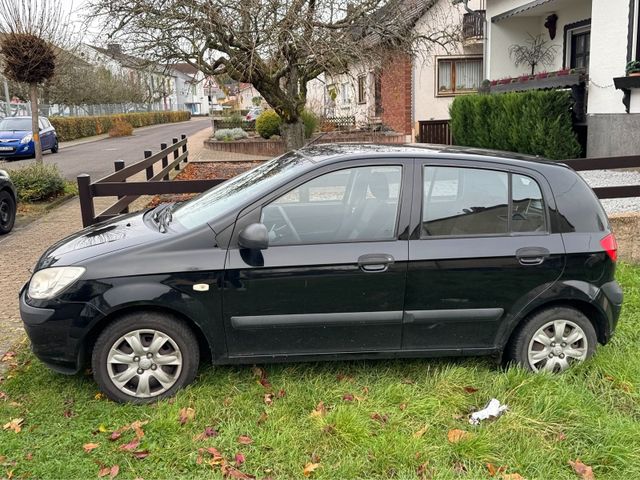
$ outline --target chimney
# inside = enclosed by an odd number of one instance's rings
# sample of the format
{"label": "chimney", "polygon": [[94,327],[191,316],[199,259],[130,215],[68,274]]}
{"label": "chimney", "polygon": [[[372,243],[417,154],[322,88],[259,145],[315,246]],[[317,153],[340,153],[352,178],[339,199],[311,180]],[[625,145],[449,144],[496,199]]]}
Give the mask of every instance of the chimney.
{"label": "chimney", "polygon": [[117,43],[111,43],[107,44],[107,51],[111,54],[122,54],[122,48],[121,44]]}

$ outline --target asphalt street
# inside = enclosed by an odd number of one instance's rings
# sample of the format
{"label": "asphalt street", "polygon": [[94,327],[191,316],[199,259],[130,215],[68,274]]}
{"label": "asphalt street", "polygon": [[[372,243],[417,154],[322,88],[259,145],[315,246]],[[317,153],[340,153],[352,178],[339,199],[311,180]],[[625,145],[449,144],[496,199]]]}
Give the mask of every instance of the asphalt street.
{"label": "asphalt street", "polygon": [[[114,160],[124,160],[126,165],[142,160],[144,150],[159,151],[161,143],[171,144],[172,138],[180,138],[181,134],[191,135],[212,125],[209,118],[192,118],[191,121],[147,127],[135,130],[132,137],[108,138],[80,144],[66,146],[62,144],[58,154],[44,153],[44,162],[57,164],[64,176],[70,180],[75,180],[77,175],[85,173],[91,175],[92,179],[98,179],[114,171]],[[28,165],[35,160],[29,159],[8,161],[0,161],[0,168],[13,169]]]}

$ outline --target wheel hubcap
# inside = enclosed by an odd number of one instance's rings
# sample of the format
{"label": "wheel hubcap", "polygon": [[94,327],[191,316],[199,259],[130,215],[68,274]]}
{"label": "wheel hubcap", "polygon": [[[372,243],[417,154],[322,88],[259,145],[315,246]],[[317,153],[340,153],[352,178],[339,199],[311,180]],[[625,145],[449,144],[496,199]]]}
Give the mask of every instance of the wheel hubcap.
{"label": "wheel hubcap", "polygon": [[530,367],[535,371],[541,371],[558,372],[566,370],[573,362],[585,360],[588,352],[588,342],[585,332],[575,323],[567,320],[559,319],[548,322],[535,332],[529,344],[528,351],[528,359]]}
{"label": "wheel hubcap", "polygon": [[129,332],[118,339],[110,348],[107,358],[107,369],[110,380],[121,392],[140,398],[147,398],[159,395],[172,387],[179,377],[182,367],[182,356],[179,347],[171,337],[161,331],[150,329],[143,329]]}

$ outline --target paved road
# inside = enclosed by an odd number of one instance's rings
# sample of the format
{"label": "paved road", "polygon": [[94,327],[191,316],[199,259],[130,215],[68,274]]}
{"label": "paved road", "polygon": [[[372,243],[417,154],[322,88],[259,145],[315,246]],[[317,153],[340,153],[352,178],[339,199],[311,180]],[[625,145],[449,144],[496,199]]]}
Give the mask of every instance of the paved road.
{"label": "paved road", "polygon": [[[98,179],[114,171],[113,166],[114,160],[123,159],[127,165],[143,159],[143,150],[158,151],[161,143],[171,143],[172,137],[180,138],[181,134],[191,135],[211,125],[209,118],[194,118],[190,121],[171,124],[148,127],[137,129],[132,137],[109,138],[71,146],[62,146],[58,154],[44,153],[44,163],[56,163],[66,178],[70,180],[75,180],[76,176],[83,173],[91,175],[92,179]],[[34,160],[15,160],[11,162],[0,162],[0,168],[7,168],[12,169],[27,165]]]}

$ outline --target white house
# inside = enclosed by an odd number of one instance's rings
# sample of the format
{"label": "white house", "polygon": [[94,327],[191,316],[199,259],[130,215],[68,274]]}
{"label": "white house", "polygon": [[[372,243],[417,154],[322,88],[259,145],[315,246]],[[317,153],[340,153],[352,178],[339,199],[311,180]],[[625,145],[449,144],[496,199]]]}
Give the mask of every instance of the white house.
{"label": "white house", "polygon": [[539,35],[553,47],[553,58],[548,65],[539,65],[535,71],[557,72],[552,77],[497,87],[491,90],[523,90],[535,88],[561,88],[571,90],[577,102],[576,109],[581,136],[586,139],[587,155],[591,157],[636,154],[640,153],[640,77],[625,77],[625,66],[631,60],[640,60],[640,41],[639,0],[486,0],[487,36],[485,55],[485,77],[494,80],[530,73],[525,65],[516,67],[509,53],[510,46],[524,44],[530,35]]}
{"label": "white house", "polygon": [[205,90],[207,85],[204,74],[196,68],[187,63],[178,63],[171,66],[171,70],[176,77],[175,89],[177,100],[177,109],[190,111],[194,115],[205,115],[209,114],[210,102],[209,96]]}

